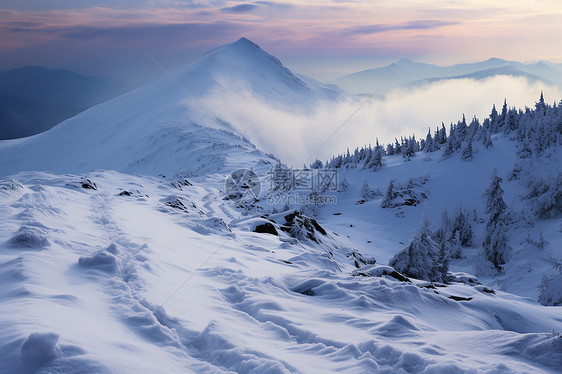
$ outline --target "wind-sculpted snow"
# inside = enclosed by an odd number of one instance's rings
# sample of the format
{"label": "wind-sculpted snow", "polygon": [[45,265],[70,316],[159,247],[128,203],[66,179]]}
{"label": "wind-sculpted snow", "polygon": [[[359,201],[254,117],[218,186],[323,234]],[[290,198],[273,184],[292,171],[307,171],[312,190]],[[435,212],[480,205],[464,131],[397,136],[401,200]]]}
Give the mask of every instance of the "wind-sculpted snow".
{"label": "wind-sculpted snow", "polygon": [[23,224],[18,230],[13,237],[11,237],[8,242],[12,246],[18,248],[22,248],[37,249],[46,247],[50,244],[47,238],[45,231],[42,227],[31,224]]}
{"label": "wind-sculpted snow", "polygon": [[[559,332],[562,326],[558,307],[544,307],[531,300],[482,286],[468,275],[458,273],[450,284],[434,284],[398,276],[392,267],[374,264],[374,259],[343,244],[340,237],[315,221],[323,231],[293,211],[263,217],[245,211],[246,217],[212,185],[194,179],[180,189],[167,178],[143,177],[107,171],[78,176],[41,173],[24,173],[17,175],[21,187],[0,192],[0,280],[3,286],[0,290],[0,349],[1,373],[62,372],[102,373],[163,372],[175,373],[194,372],[286,373],[337,372],[424,372],[429,373],[474,372],[559,372],[562,362]],[[23,226],[40,228],[50,245],[31,251],[11,246],[9,239]],[[306,236],[293,237],[288,225],[298,225],[314,234],[315,241]],[[266,221],[274,225],[279,235],[254,232],[255,228]],[[180,209],[165,204],[171,201],[190,207],[190,202],[199,202],[196,209]],[[83,188],[75,182],[88,179],[97,185],[97,190]],[[122,190],[138,192],[123,196]]]}

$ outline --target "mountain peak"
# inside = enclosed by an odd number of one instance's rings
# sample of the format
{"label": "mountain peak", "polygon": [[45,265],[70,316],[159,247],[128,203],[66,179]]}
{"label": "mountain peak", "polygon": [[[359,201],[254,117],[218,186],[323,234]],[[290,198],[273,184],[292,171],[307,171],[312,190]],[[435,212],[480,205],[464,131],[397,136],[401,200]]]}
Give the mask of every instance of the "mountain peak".
{"label": "mountain peak", "polygon": [[509,62],[507,60],[495,57],[492,57],[487,60],[483,62],[496,63],[505,63]]}
{"label": "mountain peak", "polygon": [[234,45],[244,45],[251,46],[259,48],[259,46],[258,45],[247,38],[245,37],[241,37],[241,38],[236,41],[237,42],[231,43]]}

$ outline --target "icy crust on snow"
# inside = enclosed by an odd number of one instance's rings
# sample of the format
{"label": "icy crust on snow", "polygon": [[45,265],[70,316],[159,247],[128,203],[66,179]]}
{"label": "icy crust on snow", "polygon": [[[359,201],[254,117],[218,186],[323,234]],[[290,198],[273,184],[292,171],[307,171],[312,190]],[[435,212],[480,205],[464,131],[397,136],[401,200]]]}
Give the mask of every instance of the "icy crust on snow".
{"label": "icy crust on snow", "polygon": [[[221,197],[220,189],[193,180],[179,189],[168,178],[142,177],[107,171],[78,176],[41,173],[18,173],[19,188],[0,191],[0,316],[0,373],[65,372],[104,373],[163,372],[175,373],[198,372],[282,373],[339,372],[506,372],[554,373],[562,370],[560,307],[543,307],[532,300],[471,284],[467,275],[457,274],[458,282],[447,285],[434,285],[414,280],[409,282],[385,275],[394,269],[373,263],[357,266],[354,257],[336,234],[313,232],[318,242],[304,236],[298,238],[280,228],[291,223],[307,228],[305,218],[286,212],[275,215],[240,218],[240,209]],[[31,251],[12,246],[10,240],[22,226],[39,227],[50,245]],[[197,211],[179,209],[165,204],[170,201],[199,202]],[[279,235],[253,231],[260,224],[274,221]],[[85,178],[96,184],[97,189],[83,188],[79,182]],[[125,195],[123,190],[139,192]]]}

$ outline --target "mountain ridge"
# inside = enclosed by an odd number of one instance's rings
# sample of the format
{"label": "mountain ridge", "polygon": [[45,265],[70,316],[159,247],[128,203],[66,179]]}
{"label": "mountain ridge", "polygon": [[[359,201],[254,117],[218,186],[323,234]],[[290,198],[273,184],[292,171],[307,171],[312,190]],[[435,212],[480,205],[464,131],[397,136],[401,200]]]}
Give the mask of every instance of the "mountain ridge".
{"label": "mountain ridge", "polygon": [[[458,77],[470,77],[479,79],[477,73],[501,68],[512,69],[501,72],[499,69],[497,75],[527,76],[534,79],[533,75],[546,83],[551,82],[562,84],[562,66],[542,61],[528,64],[493,57],[484,61],[442,66],[442,65],[414,62],[408,59],[403,59],[382,67],[363,70],[342,76],[332,81],[347,92],[353,94],[363,94],[373,92],[375,88],[380,87],[384,93],[391,89],[403,86],[407,86],[415,82],[429,80],[433,81],[451,79],[458,79]],[[401,69],[398,74],[393,75],[397,69]],[[393,79],[387,82],[389,76]]]}
{"label": "mountain ridge", "polygon": [[234,125],[222,119],[216,108],[202,106],[202,100],[216,93],[237,94],[246,90],[270,103],[285,108],[307,110],[316,103],[328,100],[336,100],[341,93],[308,78],[297,77],[278,60],[244,37],[233,43],[214,49],[192,63],[156,81],[89,109],[61,123],[48,131],[29,138],[0,142],[0,157],[6,161],[0,167],[0,175],[7,175],[17,171],[38,169],[59,172],[84,172],[93,169],[113,169],[117,171],[156,174],[224,172],[234,170],[227,160],[248,160],[248,155],[254,154],[251,166],[263,159],[276,162],[243,138],[245,134]]}

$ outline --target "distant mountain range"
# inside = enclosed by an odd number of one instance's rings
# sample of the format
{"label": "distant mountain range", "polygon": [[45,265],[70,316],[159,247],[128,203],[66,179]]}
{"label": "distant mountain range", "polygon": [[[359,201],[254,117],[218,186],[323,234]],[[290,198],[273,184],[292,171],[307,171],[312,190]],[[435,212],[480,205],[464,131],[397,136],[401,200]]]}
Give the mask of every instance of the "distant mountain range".
{"label": "distant mountain range", "polygon": [[27,66],[0,73],[0,139],[11,139],[33,135],[49,129],[60,122],[77,114],[88,108],[126,92],[128,88],[113,80],[105,78],[85,76],[68,71],[52,69],[36,66]]}
{"label": "distant mountain range", "polygon": [[381,94],[393,88],[405,86],[418,85],[443,80],[468,78],[475,79],[483,79],[495,76],[502,75],[525,77],[532,81],[542,81],[548,83],[562,84],[562,65],[544,61],[528,64],[495,58],[475,63],[468,63],[446,66],[414,62],[403,59],[384,67],[370,69],[361,71],[340,77],[332,82],[351,94],[359,94],[372,93],[378,90]]}
{"label": "distant mountain range", "polygon": [[[89,108],[125,93],[131,88],[108,78],[86,76],[68,71],[52,69],[36,66],[27,66],[0,73],[0,140],[31,136],[45,131],[65,120]],[[533,82],[542,81],[546,83],[562,85],[562,65],[545,61],[529,64],[495,58],[486,61],[445,66],[414,62],[403,59],[384,67],[370,69],[343,76],[331,82],[351,95],[368,94],[375,92],[382,95],[392,88],[418,86],[444,80],[468,78],[477,80],[502,75],[524,77]],[[282,106],[291,106],[294,110],[309,108],[314,98],[329,99],[344,95],[336,86],[322,85],[310,79],[288,71],[277,59],[269,56],[261,56],[256,60],[269,66],[262,75],[275,71],[274,81],[283,80],[283,85],[259,88],[261,84],[254,84],[252,89],[262,98],[274,104],[280,104],[279,97],[287,94],[278,88],[284,86],[290,87],[291,91]],[[201,76],[195,81],[202,82],[201,77],[213,75],[208,71],[216,62],[216,51],[209,51],[207,66],[199,68]],[[244,39],[237,46],[246,45],[247,50],[240,53],[239,59],[244,59],[243,53],[253,56],[255,48]],[[225,74],[221,71],[222,79],[237,81],[240,77],[236,74]],[[202,87],[196,85],[190,88],[196,95]],[[308,95],[311,89],[315,91],[315,95]]]}

